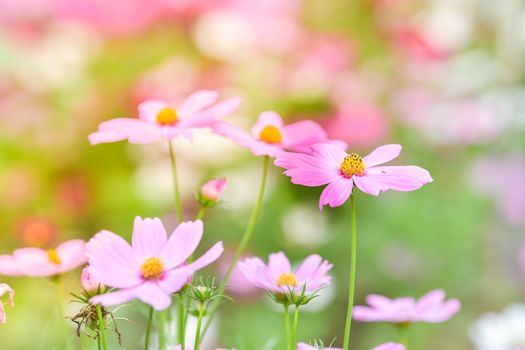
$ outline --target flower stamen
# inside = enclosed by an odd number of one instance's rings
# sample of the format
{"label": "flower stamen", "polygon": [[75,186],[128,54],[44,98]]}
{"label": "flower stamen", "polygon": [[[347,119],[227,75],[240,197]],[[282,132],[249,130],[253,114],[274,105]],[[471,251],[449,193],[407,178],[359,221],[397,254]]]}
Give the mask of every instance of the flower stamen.
{"label": "flower stamen", "polygon": [[268,143],[275,144],[280,143],[282,139],[282,134],[278,127],[274,126],[267,126],[262,129],[262,130],[259,136],[259,139]]}
{"label": "flower stamen", "polygon": [[296,287],[298,283],[296,278],[294,274],[292,273],[282,273],[279,277],[277,281],[278,286],[281,287],[285,286]]}
{"label": "flower stamen", "polygon": [[147,280],[157,280],[163,275],[164,271],[164,264],[159,258],[155,257],[150,258],[146,259],[140,268],[141,273],[143,278]]}
{"label": "flower stamen", "polygon": [[177,120],[178,119],[176,110],[172,108],[168,107],[165,107],[158,112],[156,118],[156,122],[161,125],[173,125]]}
{"label": "flower stamen", "polygon": [[56,251],[57,250],[51,249],[50,249],[46,251],[47,255],[49,261],[54,264],[59,265],[61,264],[61,260]]}
{"label": "flower stamen", "polygon": [[343,175],[348,178],[355,176],[360,176],[364,175],[365,171],[365,167],[364,163],[362,159],[357,153],[352,153],[346,156],[340,165],[340,170]]}

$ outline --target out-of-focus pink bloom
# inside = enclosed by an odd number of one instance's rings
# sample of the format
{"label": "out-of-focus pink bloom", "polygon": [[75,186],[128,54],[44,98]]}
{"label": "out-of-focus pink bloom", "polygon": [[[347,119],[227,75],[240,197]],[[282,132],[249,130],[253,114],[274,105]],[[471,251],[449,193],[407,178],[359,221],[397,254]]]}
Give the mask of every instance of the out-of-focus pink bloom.
{"label": "out-of-focus pink bloom", "polygon": [[[182,350],[182,346],[180,345],[174,345],[176,346],[169,348],[172,350]],[[185,350],[192,350],[194,349],[193,346],[189,345],[186,345],[185,348]],[[230,349],[221,348],[217,348],[213,350],[228,350]],[[234,350],[236,349],[231,349]]]}
{"label": "out-of-focus pink bloom", "polygon": [[418,322],[438,323],[447,321],[460,310],[460,302],[456,299],[452,299],[445,301],[445,291],[438,289],[428,293],[418,300],[409,297],[403,298],[391,299],[378,295],[369,295],[366,300],[371,307],[359,306],[354,307],[354,312],[353,316],[355,320],[366,322],[382,322],[380,321],[395,323]]}
{"label": "out-of-focus pink bloom", "polygon": [[90,273],[89,266],[85,266],[82,271],[81,274],[80,279],[82,290],[89,295],[99,292],[104,290],[105,286],[99,281]]}
{"label": "out-of-focus pink bloom", "polygon": [[405,350],[405,346],[402,344],[390,342],[389,343],[385,343],[373,348],[373,349],[370,350]]}
{"label": "out-of-focus pink bloom", "polygon": [[337,109],[333,116],[327,119],[323,124],[327,133],[330,138],[340,139],[355,147],[365,146],[369,146],[373,144],[377,144],[385,138],[389,132],[389,123],[380,109],[370,103],[363,102],[351,105],[346,105]]}
{"label": "out-of-focus pink bloom", "polygon": [[87,244],[87,254],[89,259],[90,271],[94,278],[107,286],[119,288],[119,291],[99,295],[92,298],[91,302],[109,306],[123,303],[135,299],[139,299],[159,310],[166,309],[171,303],[171,294],[180,290],[187,282],[194,272],[214,262],[223,252],[222,242],[218,242],[203,255],[192,263],[183,266],[184,261],[189,258],[197,247],[202,237],[203,229],[203,221],[186,222],[180,223],[169,238],[160,219],[143,219],[136,217],[134,224],[131,246],[119,236],[109,231],[98,232]]}
{"label": "out-of-focus pink bloom", "polygon": [[250,149],[254,155],[258,156],[265,155],[273,157],[284,150],[288,150],[300,152],[308,151],[310,146],[317,143],[330,142],[327,138],[326,133],[321,126],[312,121],[308,120],[301,121],[284,126],[283,120],[276,112],[268,111],[260,114],[259,118],[252,128],[251,135],[239,128],[223,122],[216,123],[213,127],[215,132],[230,139],[235,143],[239,145]]}
{"label": "out-of-focus pink bloom", "polygon": [[287,152],[280,153],[275,161],[275,165],[287,169],[284,173],[291,178],[292,183],[312,187],[322,186],[328,184],[321,194],[319,205],[321,212],[325,204],[334,207],[342,205],[351,195],[354,184],[363,192],[376,196],[387,190],[412,191],[420,188],[425,184],[433,181],[428,171],[416,166],[376,166],[398,157],[402,148],[400,145],[392,144],[379,147],[363,158],[354,153],[348,154],[337,146],[330,144],[317,144],[312,147],[312,154],[306,154]]}
{"label": "out-of-focus pink bloom", "polygon": [[239,269],[250,282],[255,286],[264,290],[280,293],[285,293],[291,290],[300,294],[304,287],[306,292],[313,292],[323,287],[331,282],[331,278],[327,273],[333,267],[328,261],[324,260],[318,255],[311,255],[307,257],[294,273],[292,270],[290,262],[283,252],[270,254],[267,266],[259,257],[246,258],[239,263]]}
{"label": "out-of-focus pink bloom", "polygon": [[439,60],[447,58],[447,53],[429,40],[425,36],[422,31],[411,27],[404,27],[394,31],[393,36],[393,40],[400,50],[410,58],[412,59],[429,60]]}
{"label": "out-of-focus pink bloom", "polygon": [[342,350],[342,348],[336,348],[332,347],[328,348],[321,348],[315,347],[305,343],[302,342],[297,344],[297,350]]}
{"label": "out-of-focus pink bloom", "polygon": [[[8,293],[9,295],[9,303],[11,307],[14,307],[14,295],[15,293],[13,289],[8,285],[4,283],[0,283],[0,298],[3,294]],[[0,301],[0,323],[5,323],[6,321],[6,316],[3,302]]]}
{"label": "out-of-focus pink bloom", "polygon": [[220,178],[218,179],[213,179],[209,181],[201,187],[200,193],[203,198],[207,200],[215,202],[218,201],[220,196],[224,190],[227,184],[227,178]]}
{"label": "out-of-focus pink bloom", "polygon": [[218,98],[218,92],[209,90],[201,90],[192,94],[177,107],[172,106],[163,101],[153,100],[148,100],[138,105],[139,118],[119,118],[100,123],[98,131],[89,135],[89,139],[92,144],[114,142],[127,139],[131,143],[138,144],[151,143],[162,139],[171,140],[179,135],[191,140],[192,136],[190,129],[210,127],[221,118],[233,112],[240,104],[240,98],[233,98],[214,105]]}
{"label": "out-of-focus pink bloom", "polygon": [[17,231],[23,243],[29,246],[36,247],[44,247],[49,245],[57,236],[57,229],[53,223],[47,219],[38,217],[31,217],[29,218],[25,218],[20,221],[17,226]]}
{"label": "out-of-focus pink bloom", "polygon": [[[244,275],[239,268],[238,263],[234,268],[231,274],[230,278],[230,282],[227,288],[229,292],[239,297],[244,297],[246,298],[257,295],[259,294],[260,290],[255,287]],[[230,265],[233,257],[233,250],[223,255],[223,258],[219,261],[218,272],[221,277],[225,276]],[[243,260],[247,257],[242,255],[241,260]]]}
{"label": "out-of-focus pink bloom", "polygon": [[62,211],[70,212],[74,214],[83,214],[88,208],[90,197],[88,180],[83,175],[71,175],[62,179],[58,185],[57,196],[60,202]]}
{"label": "out-of-focus pink bloom", "polygon": [[87,260],[85,253],[85,241],[76,239],[67,241],[61,244],[55,249],[45,250],[38,248],[31,247],[18,249],[14,251],[12,255],[0,255],[0,274],[14,276],[28,276],[37,277],[52,276],[65,273],[78,267],[85,263]]}

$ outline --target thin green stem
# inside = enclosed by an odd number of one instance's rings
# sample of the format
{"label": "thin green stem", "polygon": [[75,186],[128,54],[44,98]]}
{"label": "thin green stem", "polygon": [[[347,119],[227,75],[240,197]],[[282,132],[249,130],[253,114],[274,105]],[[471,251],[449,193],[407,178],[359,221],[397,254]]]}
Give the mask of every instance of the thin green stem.
{"label": "thin green stem", "polygon": [[183,218],[182,213],[182,207],[180,197],[177,168],[176,158],[172,143],[171,141],[168,141],[169,145],[169,149],[171,162],[173,181],[174,198],[177,216],[178,222],[182,222]]}
{"label": "thin green stem", "polygon": [[153,318],[153,314],[154,310],[153,307],[150,307],[147,324],[146,329],[146,334],[144,348],[145,350],[149,350],[150,338],[151,331]]}
{"label": "thin green stem", "polygon": [[97,337],[97,348],[98,350],[102,350],[101,340],[100,337]]}
{"label": "thin green stem", "polygon": [[344,345],[343,349],[348,350],[349,346],[350,334],[352,317],[355,289],[357,253],[356,245],[357,245],[356,213],[355,200],[354,195],[350,195],[351,217],[351,250],[350,273],[349,289],[348,300],[348,306],[345,325],[344,341]]}
{"label": "thin green stem", "polygon": [[405,346],[405,350],[407,350],[408,349],[409,339],[408,335],[409,331],[409,325],[407,322],[406,324],[402,324],[399,326],[400,334],[400,342]]}
{"label": "thin green stem", "polygon": [[178,333],[179,337],[179,343],[181,344],[181,348],[185,350],[185,312],[183,298],[182,292],[178,292],[178,323],[179,329]]}
{"label": "thin green stem", "polygon": [[[250,240],[257,222],[259,218],[261,210],[267,179],[269,160],[269,156],[264,156],[263,159],[262,176],[260,188],[256,203],[251,214],[249,221],[238,246],[221,285],[222,288],[227,287],[233,271],[239,259],[246,248]],[[210,307],[209,316],[204,328],[203,335],[205,334],[220,304],[220,298],[217,298]]]}
{"label": "thin green stem", "polygon": [[197,327],[195,337],[194,350],[199,350],[200,348],[201,329],[205,308],[205,302],[201,302],[200,305],[199,310]]}
{"label": "thin green stem", "polygon": [[166,346],[165,321],[165,311],[159,311],[157,312],[158,322],[159,344],[158,350],[165,350]]}
{"label": "thin green stem", "polygon": [[202,220],[203,217],[205,213],[206,209],[206,207],[205,206],[201,206],[201,207],[198,213],[197,212],[196,220]]}
{"label": "thin green stem", "polygon": [[62,326],[64,334],[64,343],[65,349],[71,349],[71,345],[68,326],[64,318],[64,313],[63,304],[62,304],[64,300],[63,283],[62,275],[58,275],[54,280],[57,292],[57,304],[58,310],[57,310],[59,318],[59,322]]}
{"label": "thin green stem", "polygon": [[299,313],[299,307],[297,304],[295,307],[293,322],[292,335],[292,349],[296,350],[297,336],[297,332]]}
{"label": "thin green stem", "polygon": [[289,310],[289,306],[288,304],[284,304],[284,322],[285,334],[286,348],[287,350],[291,350],[292,349],[291,345],[290,330],[290,323]]}
{"label": "thin green stem", "polygon": [[104,318],[102,312],[102,308],[100,304],[97,304],[96,307],[98,320],[99,328],[98,341],[99,339],[99,348],[104,349],[102,350],[107,350],[106,336],[105,331],[105,323]]}

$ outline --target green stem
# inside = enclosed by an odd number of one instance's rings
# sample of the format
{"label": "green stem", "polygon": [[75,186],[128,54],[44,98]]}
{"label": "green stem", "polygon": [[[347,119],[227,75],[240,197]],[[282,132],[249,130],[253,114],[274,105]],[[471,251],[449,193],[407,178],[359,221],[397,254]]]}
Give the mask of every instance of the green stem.
{"label": "green stem", "polygon": [[182,292],[179,292],[178,303],[178,315],[179,319],[178,320],[179,330],[178,335],[179,333],[179,343],[181,344],[181,348],[185,350],[185,312]]}
{"label": "green stem", "polygon": [[286,349],[288,350],[292,350],[291,346],[290,331],[290,323],[289,310],[289,306],[288,304],[284,304],[284,323],[285,333]]}
{"label": "green stem", "polygon": [[182,212],[182,207],[180,198],[180,194],[178,180],[177,166],[175,154],[172,143],[171,141],[168,141],[169,145],[169,149],[171,162],[173,181],[173,187],[175,204],[178,222],[181,223],[183,219]]}
{"label": "green stem", "polygon": [[400,334],[400,342],[405,346],[405,350],[408,350],[409,339],[408,334],[409,328],[409,324],[402,324],[399,326]]}
{"label": "green stem", "polygon": [[64,313],[63,304],[62,304],[64,300],[63,285],[62,275],[58,275],[54,280],[57,291],[57,304],[58,310],[59,322],[62,326],[64,334],[64,339],[65,349],[71,349],[71,345],[68,326],[64,318]]}
{"label": "green stem", "polygon": [[97,337],[97,348],[98,350],[102,350],[101,340],[100,337]]}
{"label": "green stem", "polygon": [[206,207],[202,206],[197,214],[196,219],[197,220],[202,220],[203,217],[205,213],[206,209]]}
{"label": "green stem", "polygon": [[[244,233],[226,273],[221,286],[223,288],[227,287],[233,271],[238,261],[249,242],[259,217],[263,201],[267,178],[269,160],[269,156],[263,156],[263,166],[261,184],[257,200]],[[203,335],[205,334],[219,306],[220,298],[217,298],[210,308],[209,316],[204,328]]]}
{"label": "green stem", "polygon": [[158,325],[159,341],[159,345],[158,349],[161,350],[165,350],[166,337],[165,330],[165,311],[159,311],[157,312],[158,320]]}
{"label": "green stem", "polygon": [[201,329],[203,317],[204,315],[205,305],[204,301],[200,303],[199,311],[198,320],[195,338],[194,349],[194,350],[198,350],[200,349],[200,345]]}
{"label": "green stem", "polygon": [[153,307],[150,307],[147,324],[146,331],[146,335],[144,349],[147,350],[149,349],[150,337],[151,330],[152,326],[153,314],[154,310]]}
{"label": "green stem", "polygon": [[355,199],[354,195],[350,195],[351,217],[351,250],[350,273],[347,316],[346,317],[344,339],[344,345],[343,349],[348,350],[349,344],[351,325],[353,308],[355,288],[357,253],[356,247],[357,243],[356,215]]}
{"label": "green stem", "polygon": [[99,348],[104,349],[102,350],[107,350],[106,336],[105,331],[105,325],[104,318],[102,314],[102,309],[100,304],[97,304],[96,307],[98,319],[99,327],[99,333],[98,337],[99,341]]}
{"label": "green stem", "polygon": [[293,323],[292,336],[292,349],[296,350],[297,336],[297,332],[299,313],[299,307],[297,304],[295,307]]}

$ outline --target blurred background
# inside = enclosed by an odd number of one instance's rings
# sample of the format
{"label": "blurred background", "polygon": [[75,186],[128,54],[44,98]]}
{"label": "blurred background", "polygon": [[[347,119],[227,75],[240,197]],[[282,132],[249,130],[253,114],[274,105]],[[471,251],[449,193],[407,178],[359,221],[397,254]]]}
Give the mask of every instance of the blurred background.
{"label": "blurred background", "polygon": [[[167,146],[163,143],[142,146],[120,143],[90,146],[86,137],[101,121],[121,116],[136,116],[136,105],[149,97],[177,102],[198,88],[218,89],[223,97],[242,96],[242,108],[226,120],[248,129],[261,111],[274,109],[288,121],[310,118],[323,125],[331,137],[347,141],[351,150],[364,154],[384,143],[401,143],[405,149],[395,164],[416,164],[428,169],[436,181],[413,193],[388,192],[377,198],[358,193],[358,265],[357,304],[363,304],[369,292],[391,297],[418,296],[440,287],[462,302],[462,312],[443,325],[416,324],[410,333],[412,349],[512,349],[511,344],[525,346],[525,308],[522,304],[525,292],[525,74],[525,3],[520,0],[185,0],[0,0],[0,255],[22,246],[54,247],[63,240],[79,237],[88,239],[99,230],[108,229],[129,239],[134,216],[160,216],[170,232],[176,225]],[[263,256],[283,249],[296,263],[315,251],[334,263],[333,284],[303,311],[298,338],[307,342],[317,338],[339,346],[342,338],[349,257],[349,208],[345,206],[319,213],[317,204],[320,190],[293,185],[273,166],[263,212],[248,253]],[[186,217],[192,217],[199,208],[194,196],[201,184],[212,177],[227,177],[229,182],[222,205],[207,212],[202,250],[223,239],[230,253],[235,249],[255,200],[254,184],[259,184],[261,160],[208,131],[198,131],[193,143],[178,139],[174,144],[178,155]],[[282,349],[281,311],[239,277],[231,291],[236,301],[225,305],[207,337],[208,344],[241,350]],[[7,309],[8,322],[0,327],[1,349],[52,349],[60,338],[53,283],[45,279],[0,277],[16,290],[16,307]],[[115,311],[126,349],[140,349],[147,309],[135,304]],[[389,324],[353,324],[351,349],[362,350],[399,337],[396,329]],[[79,293],[78,270],[66,276],[66,289]],[[228,254],[208,273],[220,275],[228,264]],[[483,347],[479,339],[489,339],[506,345]],[[69,303],[65,313],[72,317],[79,307]],[[118,348],[114,335],[111,348]]]}

